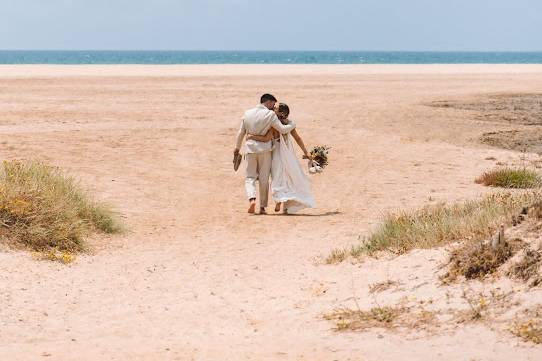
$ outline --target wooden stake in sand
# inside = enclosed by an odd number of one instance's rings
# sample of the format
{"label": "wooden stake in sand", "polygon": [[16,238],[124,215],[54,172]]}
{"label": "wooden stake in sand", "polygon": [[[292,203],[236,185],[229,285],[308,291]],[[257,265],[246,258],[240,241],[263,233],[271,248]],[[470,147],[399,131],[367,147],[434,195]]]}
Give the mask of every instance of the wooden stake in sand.
{"label": "wooden stake in sand", "polygon": [[501,224],[501,225],[498,232],[492,237],[491,242],[491,247],[495,250],[499,249],[498,248],[503,246],[505,242],[504,225],[505,224]]}

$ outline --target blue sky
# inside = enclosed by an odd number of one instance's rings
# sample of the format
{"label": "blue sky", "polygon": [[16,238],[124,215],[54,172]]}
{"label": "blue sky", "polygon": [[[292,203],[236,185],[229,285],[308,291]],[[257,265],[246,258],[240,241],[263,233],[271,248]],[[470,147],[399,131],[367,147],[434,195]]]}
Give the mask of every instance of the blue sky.
{"label": "blue sky", "polygon": [[119,0],[0,0],[0,49],[139,49],[214,50],[477,50],[527,50],[542,51],[542,1],[538,0],[338,0],[307,0]]}

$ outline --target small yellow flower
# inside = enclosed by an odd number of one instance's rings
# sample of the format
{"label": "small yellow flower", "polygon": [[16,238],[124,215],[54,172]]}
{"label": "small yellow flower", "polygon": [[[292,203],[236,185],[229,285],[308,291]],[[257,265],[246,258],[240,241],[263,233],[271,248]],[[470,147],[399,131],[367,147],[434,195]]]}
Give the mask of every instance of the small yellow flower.
{"label": "small yellow flower", "polygon": [[67,264],[72,262],[75,260],[75,256],[72,254],[68,252],[63,251],[61,254],[60,259],[61,262],[65,264]]}
{"label": "small yellow flower", "polygon": [[488,300],[486,298],[482,297],[481,297],[479,301],[479,304],[480,308],[486,308],[489,304]]}

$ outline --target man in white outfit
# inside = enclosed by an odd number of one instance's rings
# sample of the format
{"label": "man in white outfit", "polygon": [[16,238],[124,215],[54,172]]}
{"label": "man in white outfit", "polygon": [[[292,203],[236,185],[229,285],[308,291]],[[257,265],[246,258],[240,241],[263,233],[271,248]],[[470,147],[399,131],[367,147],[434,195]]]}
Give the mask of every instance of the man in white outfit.
{"label": "man in white outfit", "polygon": [[[266,214],[265,208],[268,204],[269,178],[271,170],[273,141],[261,142],[253,140],[247,140],[245,148],[246,150],[246,162],[247,164],[245,185],[246,191],[250,204],[248,211],[250,213],[255,213],[256,199],[256,179],[259,183],[260,205],[260,214]],[[295,124],[283,125],[273,110],[277,100],[272,94],[263,94],[260,100],[260,104],[254,108],[246,111],[242,119],[237,138],[234,154],[239,154],[241,146],[246,134],[257,135],[265,135],[271,127],[283,134],[287,134],[295,128]]]}

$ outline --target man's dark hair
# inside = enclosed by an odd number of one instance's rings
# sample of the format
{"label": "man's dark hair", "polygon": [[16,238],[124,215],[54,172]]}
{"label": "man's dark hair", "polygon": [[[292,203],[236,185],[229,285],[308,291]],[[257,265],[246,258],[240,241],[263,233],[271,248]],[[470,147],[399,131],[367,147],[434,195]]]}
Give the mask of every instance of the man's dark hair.
{"label": "man's dark hair", "polygon": [[268,101],[272,101],[277,102],[277,100],[273,95],[266,93],[267,94],[263,94],[260,99],[260,103],[262,104]]}
{"label": "man's dark hair", "polygon": [[278,109],[278,111],[285,114],[285,115],[289,115],[290,111],[290,110],[287,104],[283,103],[280,103]]}

